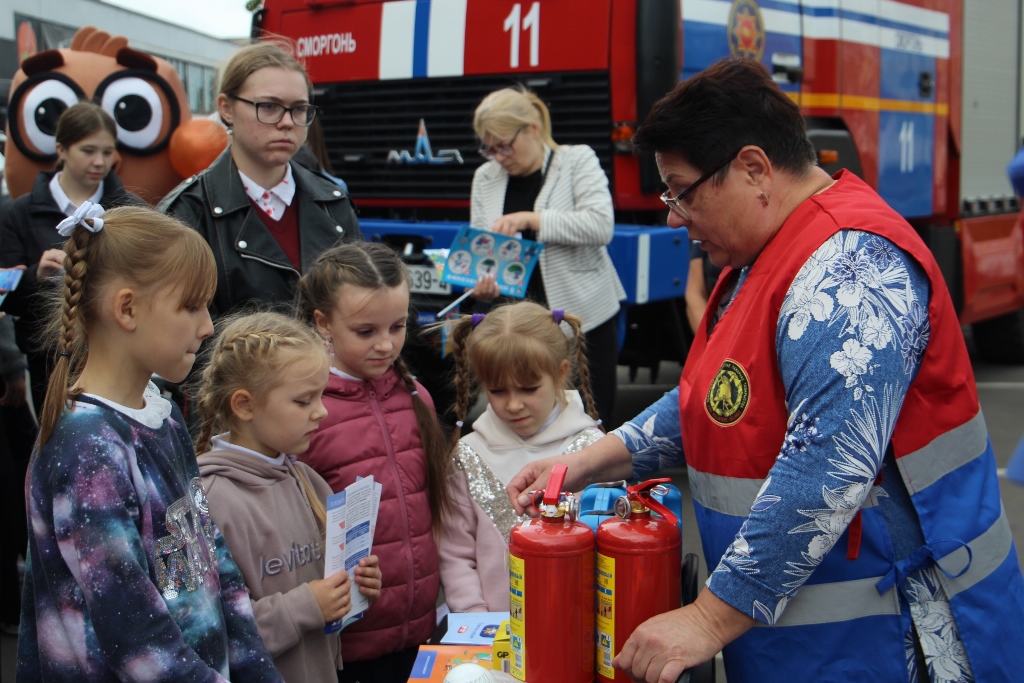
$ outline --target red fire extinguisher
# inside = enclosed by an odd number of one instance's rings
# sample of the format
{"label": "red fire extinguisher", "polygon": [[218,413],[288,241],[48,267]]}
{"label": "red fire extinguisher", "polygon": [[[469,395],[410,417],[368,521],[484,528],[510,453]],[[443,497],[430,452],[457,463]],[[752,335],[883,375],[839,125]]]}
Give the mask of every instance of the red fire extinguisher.
{"label": "red fire extinguisher", "polygon": [[561,491],[567,469],[564,464],[553,467],[547,488],[535,493],[534,504],[541,516],[519,523],[510,531],[511,673],[517,679],[531,683],[594,683],[594,534],[588,526],[578,521],[579,505],[573,494]]}
{"label": "red fire extinguisher", "polygon": [[[650,480],[627,488],[627,495],[619,498],[615,505],[616,517],[604,521],[597,527],[597,573],[596,577],[597,613],[597,637],[596,664],[598,680],[603,683],[629,681],[628,675],[612,668],[612,661],[636,628],[650,617],[681,607],[681,536],[674,514],[650,495],[657,486],[672,480],[666,478]],[[650,514],[655,510],[661,517]]]}

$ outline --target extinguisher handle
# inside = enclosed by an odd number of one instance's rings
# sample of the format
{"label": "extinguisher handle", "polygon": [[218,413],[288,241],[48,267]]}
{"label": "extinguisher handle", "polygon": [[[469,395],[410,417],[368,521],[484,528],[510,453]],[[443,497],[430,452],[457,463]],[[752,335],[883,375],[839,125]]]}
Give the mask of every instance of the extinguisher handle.
{"label": "extinguisher handle", "polygon": [[629,496],[639,501],[648,508],[656,512],[667,520],[674,524],[678,523],[676,516],[664,505],[653,497],[653,489],[662,484],[671,482],[670,478],[660,478],[646,481],[636,485],[630,486],[627,490]]}
{"label": "extinguisher handle", "polygon": [[557,505],[559,501],[567,470],[567,465],[560,463],[553,466],[551,472],[548,483],[544,490],[544,494],[543,501],[545,505]]}

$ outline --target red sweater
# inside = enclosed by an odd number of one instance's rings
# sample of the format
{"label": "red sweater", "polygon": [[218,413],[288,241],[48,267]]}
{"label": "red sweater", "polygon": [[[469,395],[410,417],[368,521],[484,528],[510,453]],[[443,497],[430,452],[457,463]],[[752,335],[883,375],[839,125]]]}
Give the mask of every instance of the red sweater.
{"label": "red sweater", "polygon": [[[361,477],[371,476],[383,486],[372,550],[379,558],[383,579],[381,596],[363,618],[341,631],[343,660],[350,662],[368,660],[425,643],[436,628],[435,609],[439,591],[438,554],[431,526],[432,518],[428,501],[426,462],[411,397],[394,370],[375,380],[348,380],[332,374],[322,400],[328,411],[302,460],[318,472],[338,492]],[[418,395],[434,407],[427,391],[417,383]]]}
{"label": "red sweater", "polygon": [[301,271],[301,252],[298,219],[297,202],[293,201],[286,209],[279,220],[275,220],[265,213],[250,196],[249,200],[254,210],[268,230],[273,236],[292,265],[295,269]]}

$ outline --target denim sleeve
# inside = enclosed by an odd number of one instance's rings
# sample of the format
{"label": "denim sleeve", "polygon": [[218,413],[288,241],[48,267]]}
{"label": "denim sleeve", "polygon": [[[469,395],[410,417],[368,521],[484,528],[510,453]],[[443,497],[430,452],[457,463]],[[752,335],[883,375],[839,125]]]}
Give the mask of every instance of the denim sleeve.
{"label": "denim sleeve", "polygon": [[737,536],[708,580],[708,588],[729,604],[763,623],[774,624],[788,603],[838,541],[874,487],[907,389],[917,372],[929,338],[929,281],[918,264],[887,240],[866,232],[848,230],[838,233],[815,252],[798,273],[784,300],[776,335],[776,346],[789,417],[785,438],[777,458]]}
{"label": "denim sleeve", "polygon": [[635,479],[643,480],[668,467],[683,466],[685,462],[682,446],[679,410],[679,389],[676,387],[664,395],[640,414],[627,422],[611,433],[621,439],[632,454]]}

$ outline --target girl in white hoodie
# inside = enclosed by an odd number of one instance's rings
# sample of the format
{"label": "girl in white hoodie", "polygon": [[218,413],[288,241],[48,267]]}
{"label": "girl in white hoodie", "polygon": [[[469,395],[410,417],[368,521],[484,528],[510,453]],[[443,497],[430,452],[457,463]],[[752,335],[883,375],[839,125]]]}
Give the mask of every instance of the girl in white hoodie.
{"label": "girl in white hoodie", "polygon": [[381,575],[376,556],[361,559],[351,577],[343,570],[325,579],[324,536],[326,517],[324,502],[332,488],[314,471],[294,458],[308,448],[311,437],[326,414],[321,398],[329,375],[329,358],[322,342],[306,325],[275,312],[261,312],[229,319],[214,342],[197,396],[198,411],[203,421],[196,449],[211,516],[221,530],[248,587],[258,629],[280,673],[288,683],[335,681],[340,664],[338,635],[324,635],[324,625],[349,613],[351,579],[372,602],[379,595]]}
{"label": "girl in white hoodie", "polygon": [[[441,579],[449,608],[454,612],[509,610],[507,547],[509,531],[521,519],[512,507],[505,489],[511,478],[530,461],[580,450],[603,436],[590,387],[584,335],[579,317],[525,301],[497,307],[486,315],[465,316],[455,323],[452,338],[456,369],[456,457],[449,478],[453,512],[444,525],[439,546]],[[468,409],[474,383],[485,391],[489,403],[485,412],[473,422],[473,432],[460,438],[460,431]],[[566,389],[574,370],[579,374],[578,391]]]}

